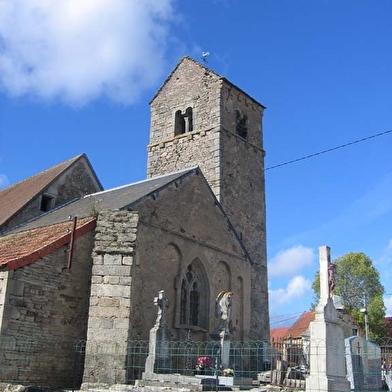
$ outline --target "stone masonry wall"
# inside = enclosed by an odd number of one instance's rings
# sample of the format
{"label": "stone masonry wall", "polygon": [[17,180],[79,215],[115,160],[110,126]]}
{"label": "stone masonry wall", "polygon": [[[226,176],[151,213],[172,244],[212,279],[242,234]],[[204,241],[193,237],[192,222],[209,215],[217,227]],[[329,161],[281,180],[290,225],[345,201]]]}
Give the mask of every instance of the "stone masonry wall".
{"label": "stone masonry wall", "polygon": [[222,132],[222,153],[221,164],[222,170],[221,193],[221,204],[237,231],[248,251],[253,262],[252,283],[252,302],[251,339],[269,340],[269,317],[266,239],[266,208],[264,188],[264,151],[236,137],[231,136],[230,133]]}
{"label": "stone masonry wall", "polygon": [[[167,324],[172,340],[184,340],[191,334],[192,340],[210,340],[209,334],[214,331],[219,321],[215,314],[215,299],[222,290],[234,290],[232,313],[232,321],[235,328],[234,339],[241,340],[249,338],[250,313],[250,293],[251,267],[236,237],[224,218],[219,207],[215,203],[206,184],[198,174],[186,176],[176,183],[171,184],[151,197],[135,206],[139,213],[138,245],[137,252],[139,263],[135,264],[136,278],[133,282],[133,306],[136,315],[132,330],[132,340],[148,339],[150,329],[154,326],[157,315],[157,311],[154,300],[160,290],[164,290],[169,303],[167,310]],[[181,299],[181,283],[191,262],[196,270],[199,265],[201,291],[199,321],[198,327],[182,326],[179,319]]]}
{"label": "stone masonry wall", "polygon": [[[252,311],[251,338],[269,340],[269,317],[266,242],[266,215],[263,138],[262,119],[264,107],[242,91],[216,74],[191,60],[184,60],[176,69],[151,103],[151,120],[150,143],[148,150],[148,176],[151,177],[177,171],[189,167],[199,166],[212,189],[246,247],[253,262],[252,285]],[[184,110],[189,106],[193,108],[193,131],[182,135],[174,136],[174,113],[179,109]],[[236,131],[237,110],[247,117],[248,133],[246,138],[239,136]]]}
{"label": "stone masonry wall", "polygon": [[0,359],[1,379],[10,381],[33,384],[46,385],[53,387],[71,387],[81,377],[80,368],[75,367],[75,345],[77,341],[85,339],[87,327],[87,316],[90,287],[92,239],[94,234],[91,232],[75,240],[71,270],[67,270],[67,263],[68,247],[64,247],[41,259],[27,266],[8,272],[7,298],[4,310],[2,333],[4,355]]}
{"label": "stone masonry wall", "polygon": [[94,382],[112,384],[126,382],[127,343],[129,336],[131,316],[132,271],[134,262],[134,252],[138,222],[138,214],[134,212],[122,211],[109,211],[100,215],[97,222],[95,244],[93,255],[92,279],[86,352],[85,367],[83,383]]}
{"label": "stone masonry wall", "polygon": [[[166,173],[172,172],[199,165],[218,198],[219,198],[219,135],[213,131],[219,128],[220,114],[220,91],[222,83],[221,78],[214,73],[200,66],[191,60],[184,60],[151,103],[151,117],[150,140],[148,148],[148,161],[147,174],[149,178]],[[193,114],[193,131],[185,134],[174,136],[174,123],[175,113],[178,109],[183,111],[192,106]]]}

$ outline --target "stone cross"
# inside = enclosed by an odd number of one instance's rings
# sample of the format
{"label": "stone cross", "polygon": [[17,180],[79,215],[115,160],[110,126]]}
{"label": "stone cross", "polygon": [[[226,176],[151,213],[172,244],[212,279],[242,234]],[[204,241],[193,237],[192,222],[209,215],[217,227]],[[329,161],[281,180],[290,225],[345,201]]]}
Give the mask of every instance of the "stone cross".
{"label": "stone cross", "polygon": [[145,367],[144,377],[149,377],[148,375],[156,372],[163,373],[170,373],[171,369],[171,365],[169,349],[169,344],[170,334],[166,327],[167,311],[169,301],[165,298],[163,289],[158,293],[158,297],[154,297],[154,303],[158,308],[156,323],[150,331],[149,346],[149,354],[146,360]]}

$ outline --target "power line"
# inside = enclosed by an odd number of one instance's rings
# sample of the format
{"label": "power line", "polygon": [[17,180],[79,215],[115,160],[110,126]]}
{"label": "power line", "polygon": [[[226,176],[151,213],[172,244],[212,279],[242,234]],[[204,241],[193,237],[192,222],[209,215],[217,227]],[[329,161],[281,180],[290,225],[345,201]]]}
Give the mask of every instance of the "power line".
{"label": "power line", "polygon": [[378,137],[388,134],[392,132],[392,130],[388,130],[383,132],[373,135],[360,139],[344,144],[325,150],[304,156],[299,158],[284,162],[283,163],[268,167],[264,170],[269,170],[273,169],[294,163],[300,161],[304,160],[330,152],[340,149],[362,142]]}
{"label": "power line", "polygon": [[[277,321],[272,321],[272,318],[277,318],[281,316],[274,316],[270,318],[270,325],[274,325],[283,323],[289,321],[293,320],[297,320],[300,315],[301,317],[302,313],[299,313],[293,316],[280,319]],[[285,315],[284,315],[280,317],[285,317]]]}

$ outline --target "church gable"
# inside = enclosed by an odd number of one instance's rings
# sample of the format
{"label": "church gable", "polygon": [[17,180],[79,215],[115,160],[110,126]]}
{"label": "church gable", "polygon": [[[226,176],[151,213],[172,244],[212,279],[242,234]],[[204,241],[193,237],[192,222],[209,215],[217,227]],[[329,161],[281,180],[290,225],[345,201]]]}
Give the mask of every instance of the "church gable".
{"label": "church gable", "polygon": [[215,300],[221,291],[233,291],[233,321],[236,336],[241,339],[248,334],[250,299],[250,263],[246,255],[246,251],[198,168],[187,175],[152,194],[144,200],[132,205],[133,209],[138,211],[139,219],[136,253],[137,265],[133,282],[135,296],[133,300],[141,306],[144,310],[140,318],[134,320],[133,338],[144,338],[145,330],[144,326],[154,324],[155,313],[153,299],[160,290],[164,290],[170,304],[168,311],[169,326],[173,338],[183,340],[190,332],[195,340],[209,340],[209,334],[215,329],[217,321],[214,314]]}
{"label": "church gable", "polygon": [[141,215],[141,219],[147,224],[157,225],[163,229],[200,241],[207,245],[229,250],[234,253],[244,256],[246,252],[243,246],[225,214],[210,189],[204,177],[197,168],[188,175],[159,190],[140,202],[132,205],[132,209],[137,210]]}

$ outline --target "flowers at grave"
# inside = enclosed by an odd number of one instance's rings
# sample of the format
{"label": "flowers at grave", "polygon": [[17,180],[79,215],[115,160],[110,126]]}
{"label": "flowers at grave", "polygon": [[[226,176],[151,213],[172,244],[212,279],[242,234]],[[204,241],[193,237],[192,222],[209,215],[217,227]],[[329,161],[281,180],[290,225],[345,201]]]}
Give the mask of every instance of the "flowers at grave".
{"label": "flowers at grave", "polygon": [[234,377],[234,370],[230,368],[225,368],[227,369],[223,369],[222,374],[223,376],[228,377]]}
{"label": "flowers at grave", "polygon": [[199,370],[203,370],[208,369],[212,367],[212,360],[210,357],[204,356],[203,357],[199,357],[196,364],[196,369]]}

